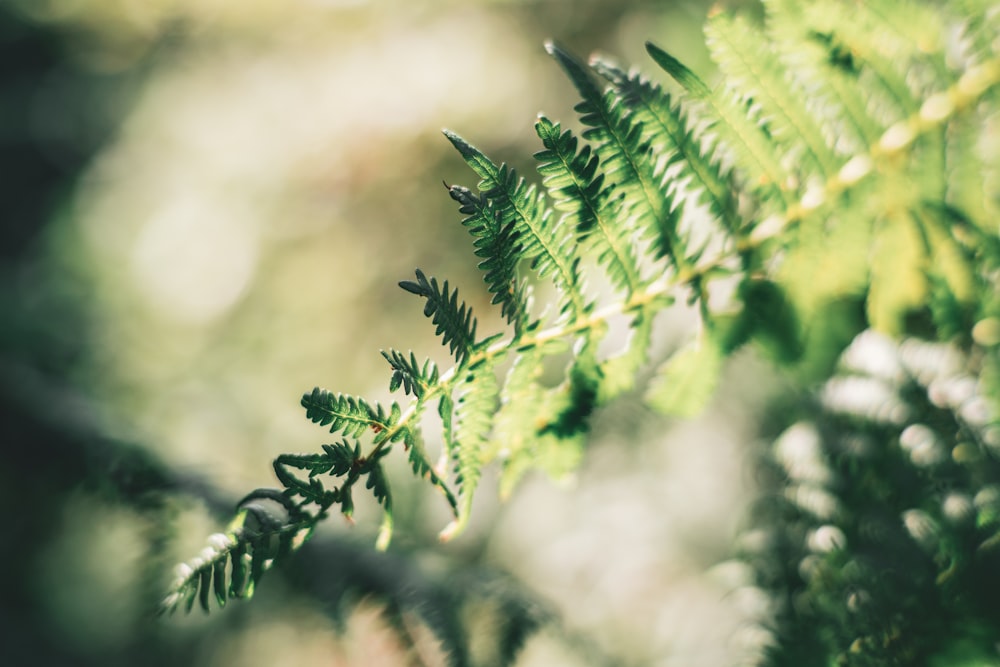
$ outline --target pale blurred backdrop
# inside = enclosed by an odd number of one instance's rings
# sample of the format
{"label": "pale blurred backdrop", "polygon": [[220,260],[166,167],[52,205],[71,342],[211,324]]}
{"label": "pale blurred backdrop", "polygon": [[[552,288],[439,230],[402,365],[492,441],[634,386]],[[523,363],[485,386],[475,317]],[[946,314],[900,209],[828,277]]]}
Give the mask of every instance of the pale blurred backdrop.
{"label": "pale blurred backdrop", "polygon": [[[63,323],[25,305],[18,313],[41,313],[35,325],[77,352],[40,374],[62,380],[73,396],[39,410],[58,423],[64,410],[113,441],[135,443],[182,474],[203,479],[225,503],[256,487],[276,485],[269,462],[278,453],[316,450],[331,437],[306,421],[297,399],[315,385],[377,399],[387,398],[389,370],[378,350],[393,347],[445,359],[419,301],[396,286],[418,267],[459,287],[488,329],[495,324],[460,216],[441,183],[476,184],[440,131],[446,126],[535,181],[531,154],[540,148],[531,125],[539,111],[576,128],[574,91],[541,45],[553,37],[582,57],[597,49],[666,83],[642,48],[651,39],[711,78],[700,26],[709,4],[691,1],[481,0],[427,2],[332,0],[5,0],[5,45],[42,35],[48,62],[25,64],[21,85],[28,120],[16,128],[60,177],[37,212],[7,211],[27,228],[4,265],[5,299],[72,304],[80,316]],[[711,666],[737,663],[755,648],[751,620],[762,611],[755,596],[740,594],[743,573],[728,561],[753,488],[744,441],[768,392],[735,371],[707,415],[684,425],[650,415],[637,401],[625,400],[599,415],[583,466],[570,485],[530,476],[504,505],[487,477],[468,534],[443,547],[435,539],[448,517],[438,495],[413,481],[400,455],[390,465],[399,514],[394,547],[432,569],[458,562],[511,574],[560,617],[529,640],[518,666],[610,664]],[[143,513],[72,485],[59,503],[36,513],[22,498],[5,497],[44,527],[26,569],[40,641],[60,642],[60,653],[40,649],[38,665],[62,654],[69,664],[130,664],[138,634],[185,646],[173,654],[193,665],[414,665],[379,619],[377,606],[363,604],[340,633],[318,606],[284,594],[279,575],[266,576],[257,599],[212,614],[170,619],[150,631],[141,615],[174,562],[195,556],[221,521],[199,501],[174,502],[168,531]],[[360,504],[354,528],[333,516],[321,532],[371,545],[379,517],[370,504]],[[30,386],[34,363],[7,360],[5,388]],[[144,582],[153,559],[164,578]],[[427,638],[429,664],[444,664]]]}

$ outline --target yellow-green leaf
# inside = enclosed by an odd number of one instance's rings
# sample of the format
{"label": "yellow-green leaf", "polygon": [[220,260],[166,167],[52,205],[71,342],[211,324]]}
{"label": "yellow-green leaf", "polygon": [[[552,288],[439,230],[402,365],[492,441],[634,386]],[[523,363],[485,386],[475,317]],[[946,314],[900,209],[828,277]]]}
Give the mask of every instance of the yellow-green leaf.
{"label": "yellow-green leaf", "polygon": [[659,369],[646,394],[647,405],[666,415],[680,417],[693,417],[700,413],[705,407],[714,393],[722,367],[723,354],[716,342],[707,338],[699,338],[686,345],[676,353]]}
{"label": "yellow-green leaf", "polygon": [[884,219],[876,231],[871,258],[871,282],[867,302],[867,310],[870,323],[875,330],[892,335],[903,333],[905,313],[927,303],[928,285],[925,268],[927,258],[923,240],[913,220],[903,214]]}

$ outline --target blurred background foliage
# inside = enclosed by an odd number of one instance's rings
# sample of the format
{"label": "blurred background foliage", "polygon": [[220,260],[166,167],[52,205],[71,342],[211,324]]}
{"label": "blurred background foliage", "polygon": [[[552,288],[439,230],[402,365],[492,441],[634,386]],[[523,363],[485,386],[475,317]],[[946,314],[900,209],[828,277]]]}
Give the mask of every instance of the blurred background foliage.
{"label": "blurred background foliage", "polygon": [[445,548],[435,541],[448,512],[434,492],[412,483],[402,457],[390,457],[397,503],[397,537],[388,555],[371,550],[378,513],[360,505],[353,529],[334,516],[290,566],[268,576],[252,604],[237,603],[217,614],[154,622],[149,615],[169,581],[171,566],[197,552],[249,488],[275,485],[268,461],[281,452],[315,450],[322,435],[301,413],[297,397],[315,385],[375,398],[386,396],[389,371],[377,350],[396,347],[444,358],[418,302],[395,285],[417,266],[454,282],[482,317],[488,304],[459,215],[441,184],[475,181],[438,130],[445,125],[529,175],[537,142],[530,126],[540,110],[575,128],[573,89],[541,48],[550,37],[582,55],[598,49],[655,74],[641,47],[652,38],[701,73],[711,74],[700,27],[707,3],[576,0],[425,2],[342,0],[10,0],[0,5],[0,167],[4,217],[0,261],[0,418],[4,447],[0,491],[6,524],[0,546],[0,664],[115,665],[444,664],[444,651],[466,650],[468,664],[497,664],[499,650],[529,638],[518,664],[724,665],[739,656],[738,630],[757,602],[726,596],[725,573],[710,568],[726,557],[752,485],[741,446],[769,392],[760,374],[734,373],[706,417],[677,427],[627,400],[598,416],[591,448],[574,484],[564,489],[532,477],[501,507],[485,483],[469,533]]}

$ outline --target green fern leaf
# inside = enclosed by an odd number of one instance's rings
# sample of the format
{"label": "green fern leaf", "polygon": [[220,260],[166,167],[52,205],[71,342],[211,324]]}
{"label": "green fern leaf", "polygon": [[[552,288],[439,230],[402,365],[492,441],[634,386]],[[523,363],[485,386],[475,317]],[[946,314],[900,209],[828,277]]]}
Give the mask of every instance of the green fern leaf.
{"label": "green fern leaf", "polygon": [[273,562],[267,556],[267,549],[264,537],[259,537],[251,542],[250,557],[251,555],[250,571],[246,588],[244,595],[247,599],[252,598],[256,590],[256,587],[262,578],[264,573],[270,566]]}
{"label": "green fern leaf", "polygon": [[[550,389],[542,385],[541,380],[545,359],[565,355],[569,348],[560,341],[551,341],[528,351],[516,359],[505,379],[501,395],[501,406],[496,416],[492,450],[488,458],[498,458],[502,463],[499,491],[501,498],[507,498],[524,474],[536,468],[554,479],[559,480],[578,467],[583,451],[586,428],[560,429],[551,426],[559,421],[561,416],[571,412],[572,399],[568,381]],[[578,398],[583,398],[582,392],[577,389]],[[584,383],[578,381],[577,385],[580,389]]]}
{"label": "green fern leaf", "polygon": [[286,454],[282,456],[282,464],[288,466],[308,471],[309,477],[313,477],[330,471],[332,464],[329,456],[325,454]]}
{"label": "green fern leaf", "polygon": [[382,355],[394,370],[390,382],[390,391],[394,391],[402,386],[405,394],[421,398],[428,388],[436,384],[439,378],[438,368],[432,360],[428,359],[421,366],[411,350],[409,358],[395,349],[388,352],[382,351]]}
{"label": "green fern leaf", "polygon": [[449,194],[460,206],[460,212],[468,216],[462,222],[469,230],[474,239],[475,254],[483,260],[477,265],[485,274],[484,278],[490,293],[494,295],[491,304],[501,304],[501,315],[515,327],[515,335],[520,335],[527,326],[528,308],[528,298],[527,287],[518,280],[517,265],[524,252],[519,240],[520,233],[514,219],[506,219],[494,203],[484,195],[477,196],[462,186],[448,186]]}
{"label": "green fern leaf", "polygon": [[584,345],[571,366],[565,383],[561,385],[556,393],[558,398],[558,408],[550,420],[540,426],[538,430],[539,435],[553,435],[562,441],[584,436],[590,429],[589,419],[598,406],[603,373],[592,352],[596,344],[592,342]]}
{"label": "green fern leaf", "polygon": [[368,465],[366,488],[371,489],[376,500],[387,511],[391,511],[391,495],[388,482],[381,464],[377,463],[373,463]]}
{"label": "green fern leaf", "polygon": [[[733,183],[723,170],[717,158],[713,158],[691,128],[686,114],[680,102],[673,101],[667,92],[640,75],[630,75],[607,62],[597,59],[592,64],[595,70],[615,85],[625,105],[629,107],[637,121],[642,124],[647,138],[656,154],[668,156],[666,168],[676,165],[679,171],[673,183],[687,183],[684,189],[693,191],[689,196],[695,201],[707,199],[710,210],[727,229],[734,231],[738,225]],[[673,67],[678,76],[687,77],[684,69]],[[688,84],[704,87],[700,80]]]}
{"label": "green fern leaf", "polygon": [[703,336],[689,343],[676,352],[658,369],[656,377],[647,390],[645,397],[646,403],[664,415],[686,418],[697,416],[709,402],[718,383],[724,357],[724,352],[711,337]]}
{"label": "green fern leaf", "polygon": [[248,563],[247,545],[238,541],[231,549],[230,553],[231,567],[231,581],[229,589],[229,593],[231,597],[238,598],[244,597],[247,580],[247,572],[246,567]]}
{"label": "green fern leaf", "polygon": [[388,449],[382,449],[370,460],[365,463],[362,473],[367,475],[366,488],[371,490],[377,502],[383,507],[383,517],[376,543],[376,549],[381,551],[387,548],[391,539],[394,525],[392,499],[388,480],[379,459],[388,453]]}
{"label": "green fern leaf", "polygon": [[356,442],[353,448],[346,440],[333,445],[327,444],[322,445],[327,460],[329,464],[329,471],[331,475],[339,477],[347,474],[356,464],[361,455],[360,443]]}
{"label": "green fern leaf", "polygon": [[212,569],[212,585],[215,595],[216,604],[221,608],[225,607],[228,600],[229,584],[227,580],[227,560],[223,558],[215,562]]}
{"label": "green fern leaf", "polygon": [[[802,25],[820,35],[825,35],[828,42],[839,54],[849,54],[851,61],[860,74],[869,98],[869,113],[887,126],[917,112],[920,105],[920,95],[911,86],[913,75],[926,70],[923,56],[915,43],[898,39],[897,27],[905,25],[922,12],[915,3],[907,3],[912,14],[897,26],[890,27],[866,4],[850,8],[834,2],[823,2],[802,6]],[[939,40],[936,36],[932,41],[926,41],[927,47]]]}
{"label": "green fern leaf", "polygon": [[[458,511],[458,501],[447,482],[437,472],[431,463],[419,431],[415,429],[407,429],[404,439],[404,444],[408,451],[408,458],[413,473],[419,478],[426,478],[443,493],[453,512],[457,517]],[[419,414],[415,413],[415,420]]]}
{"label": "green fern leaf", "polygon": [[546,42],[546,49],[567,73],[583,100],[575,107],[583,124],[589,128],[582,133],[584,138],[593,141],[607,179],[615,184],[623,194],[623,206],[620,216],[625,217],[631,228],[646,236],[658,235],[660,255],[670,258],[675,267],[684,263],[679,251],[680,244],[675,228],[670,226],[674,219],[670,214],[675,208],[672,193],[663,186],[664,173],[651,153],[649,141],[644,139],[642,126],[629,117],[628,110],[614,91],[603,92],[596,84],[588,68],[567,52],[551,42]]}
{"label": "green fern leaf", "polygon": [[641,311],[631,320],[629,337],[623,350],[600,363],[599,368],[601,379],[599,387],[599,403],[604,404],[634,388],[637,374],[646,362],[652,339],[652,330],[653,326],[652,309],[647,312]]}
{"label": "green fern leaf", "polygon": [[872,97],[860,83],[861,65],[853,52],[845,49],[837,40],[834,27],[828,23],[809,23],[818,19],[813,6],[788,0],[769,0],[767,4],[767,35],[782,64],[809,93],[810,111],[824,118],[826,123],[834,129],[838,151],[849,154],[867,153],[878,141],[887,126],[874,115]]}
{"label": "green fern leaf", "polygon": [[454,410],[449,419],[452,423],[447,444],[450,458],[454,464],[455,480],[460,492],[459,516],[441,533],[441,539],[447,540],[464,530],[471,512],[473,494],[479,482],[494,418],[499,398],[499,387],[492,363],[483,363],[466,375],[457,389],[457,398],[454,403]]}
{"label": "green fern leaf", "polygon": [[498,167],[480,151],[453,132],[445,130],[445,135],[481,180],[478,187],[487,199],[495,203],[501,228],[512,222],[517,233],[523,255],[542,278],[550,274],[561,296],[560,312],[569,312],[575,317],[586,313],[590,308],[585,299],[577,259],[570,246],[573,237],[553,223],[551,211],[545,207],[543,197],[533,185],[529,185],[505,164]]}
{"label": "green fern leaf", "polygon": [[577,153],[577,140],[570,131],[560,132],[560,126],[541,116],[536,123],[536,130],[546,150],[534,154],[539,163],[538,170],[544,177],[544,183],[556,200],[556,208],[569,212],[566,221],[575,227],[582,247],[605,267],[613,283],[629,295],[638,289],[641,280],[631,241],[628,237],[627,228],[619,222],[620,196],[615,194],[613,186],[604,187],[604,174],[599,172],[599,159],[586,145]]}
{"label": "green fern leaf", "polygon": [[918,309],[924,305],[928,295],[927,266],[927,254],[918,226],[907,216],[896,216],[882,221],[875,233],[870,280],[871,284],[867,301],[868,316],[873,328],[877,331],[892,334],[901,333],[904,329],[904,318],[909,311]]}
{"label": "green fern leaf", "polygon": [[[336,496],[325,489],[320,481],[313,476],[316,465],[315,459],[325,459],[325,455],[292,455],[284,454],[274,460],[273,467],[276,476],[285,488],[288,494],[301,496],[305,501],[322,505],[328,505],[335,501]],[[311,469],[308,481],[301,480],[288,470],[287,466]]]}
{"label": "green fern leaf", "polygon": [[304,394],[300,403],[306,410],[307,418],[321,426],[329,426],[331,433],[341,432],[345,435],[356,437],[369,429],[378,434],[393,426],[393,414],[398,416],[399,406],[393,403],[391,415],[386,415],[382,406],[378,404],[372,406],[363,398],[333,393],[317,387],[310,393]]}
{"label": "green fern leaf", "polygon": [[795,199],[789,191],[791,179],[767,133],[748,115],[746,107],[740,103],[740,93],[724,87],[712,91],[692,72],[672,56],[655,45],[647,41],[646,48],[651,57],[687,91],[701,105],[691,108],[691,115],[702,123],[702,136],[717,135],[715,152],[724,151],[743,173],[747,186],[758,194],[763,203],[775,202],[791,205]]}
{"label": "green fern leaf", "polygon": [[978,109],[949,123],[944,172],[947,179],[947,200],[951,206],[961,212],[960,216],[952,216],[955,234],[964,234],[970,244],[984,245],[995,239],[995,221],[1000,218],[1000,206],[996,200],[988,196],[990,189],[987,185],[988,178],[995,178],[1000,166],[994,158],[984,166],[987,150],[982,141],[981,129],[986,121]]}
{"label": "green fern leaf", "polygon": [[[208,539],[209,544],[196,559],[179,566],[171,592],[162,602],[159,608],[161,614],[170,614],[182,607],[189,613],[196,600],[206,613],[210,610],[213,597],[219,607],[224,606],[229,598],[249,598],[266,571],[304,543],[320,515],[315,516],[303,511],[282,492],[272,489],[257,489],[239,503],[240,508],[225,533],[217,533]],[[275,548],[275,540],[282,546]]]}
{"label": "green fern leaf", "polygon": [[211,610],[210,602],[212,591],[214,565],[210,568],[205,568],[201,571],[199,581],[199,602],[203,610],[207,613]]}
{"label": "green fern leaf", "polygon": [[449,291],[449,285],[447,281],[440,287],[436,278],[428,279],[421,270],[417,268],[416,273],[417,282],[403,281],[398,284],[405,290],[425,298],[424,316],[431,318],[436,327],[435,334],[442,337],[442,344],[447,345],[458,363],[462,364],[477,345],[476,338],[477,320],[473,317],[471,309],[463,302],[459,301],[457,288],[453,291]]}
{"label": "green fern leaf", "polygon": [[837,157],[830,147],[832,143],[832,130],[822,126],[804,104],[807,95],[788,76],[769,44],[760,38],[760,32],[740,17],[734,17],[719,12],[711,19],[706,27],[707,42],[715,60],[723,71],[729,83],[752,97],[756,114],[765,125],[775,144],[782,147],[783,156],[787,159],[802,160],[803,176],[818,174],[825,179],[837,172],[843,160]]}

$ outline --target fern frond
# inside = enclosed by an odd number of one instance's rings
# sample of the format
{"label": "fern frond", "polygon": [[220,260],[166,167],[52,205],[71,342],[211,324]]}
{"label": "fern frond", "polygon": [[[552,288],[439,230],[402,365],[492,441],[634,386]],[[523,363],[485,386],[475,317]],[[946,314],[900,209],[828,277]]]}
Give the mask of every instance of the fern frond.
{"label": "fern frond", "polygon": [[290,500],[287,495],[272,489],[258,489],[239,502],[239,509],[226,531],[211,536],[206,547],[198,557],[177,567],[175,580],[170,587],[171,591],[161,603],[158,611],[162,614],[171,614],[183,606],[185,612],[190,611],[196,600],[206,613],[210,611],[212,599],[221,608],[232,598],[251,599],[264,573],[275,564],[285,559],[308,539],[317,521],[325,516],[323,509],[313,515],[304,511]]}
{"label": "fern frond", "polygon": [[531,469],[539,469],[558,480],[577,468],[582,455],[586,429],[562,430],[551,427],[570,409],[568,381],[549,389],[540,384],[545,358],[568,353],[568,347],[561,341],[551,341],[525,352],[515,360],[504,381],[501,396],[501,405],[495,419],[493,454],[502,464],[499,493],[502,498],[507,498],[525,473]]}
{"label": "fern frond", "polygon": [[536,130],[546,150],[535,153],[535,158],[539,161],[538,170],[543,176],[543,182],[555,199],[555,207],[568,212],[567,221],[575,227],[581,245],[589,250],[605,268],[613,283],[629,295],[638,289],[641,279],[627,227],[618,221],[621,193],[615,193],[613,185],[604,186],[604,173],[599,171],[599,159],[586,144],[578,154],[576,137],[569,131],[561,132],[559,125],[541,116],[536,123]]}
{"label": "fern frond", "polygon": [[[754,565],[758,586],[784,602],[772,624],[782,632],[769,659],[782,664],[828,663],[935,664],[923,636],[936,628],[909,622],[919,596],[955,603],[928,616],[963,622],[972,581],[995,564],[1000,510],[992,454],[1000,448],[1000,420],[985,400],[1000,394],[1000,239],[996,232],[998,161],[994,151],[1000,67],[993,34],[1000,12],[976,0],[959,0],[960,10],[931,3],[768,0],[764,27],[718,14],[707,30],[724,81],[713,90],[675,58],[650,44],[646,50],[684,89],[675,95],[600,58],[586,66],[552,43],[546,46],[581,94],[578,110],[586,127],[580,139],[543,115],[535,126],[544,148],[537,155],[544,188],[535,187],[449,131],[445,134],[479,178],[478,193],[448,185],[470,233],[487,288],[513,333],[477,339],[477,319],[452,287],[417,272],[400,286],[426,299],[424,312],[455,359],[448,369],[395,350],[381,353],[392,369],[389,389],[410,396],[406,409],[316,389],[302,399],[308,418],[346,437],[316,453],[279,455],[273,466],[284,489],[256,495],[278,509],[243,506],[236,525],[181,574],[165,610],[250,594],[266,568],[295,548],[332,506],[350,516],[355,485],[363,480],[385,512],[377,546],[385,547],[393,526],[393,503],[383,458],[401,441],[413,473],[441,489],[456,518],[440,535],[446,540],[466,527],[484,466],[501,462],[500,494],[506,496],[523,473],[538,468],[558,478],[578,467],[594,413],[607,402],[635,389],[653,345],[653,320],[683,292],[700,311],[702,329],[694,342],[681,341],[646,391],[647,403],[667,414],[690,417],[709,401],[727,357],[752,342],[811,393],[800,410],[821,412],[815,443],[823,465],[784,466],[768,499],[782,514],[762,521],[774,535]],[[926,382],[923,371],[893,342],[880,378],[858,378],[846,354],[828,382],[843,348],[864,328],[950,341],[949,348],[962,348],[962,369]],[[553,285],[560,315],[545,328],[530,317],[530,290],[518,272],[523,260]],[[617,294],[599,307],[585,291],[581,263],[597,261]],[[436,403],[444,446],[443,461],[433,466],[423,443],[423,416]],[[963,527],[948,531],[937,489],[964,488],[958,501]],[[609,357],[607,333],[619,322],[630,325],[630,339]],[[885,440],[859,460],[843,435]],[[707,242],[696,225],[702,204],[713,217]],[[915,576],[880,590],[893,567]],[[904,561],[875,567],[884,544]],[[716,285],[732,293],[729,304],[716,312]],[[808,651],[787,650],[793,636],[805,635]],[[888,531],[889,540],[872,539],[871,524]],[[462,661],[471,656],[461,638],[453,642]],[[876,611],[865,610],[862,592],[878,600]],[[986,558],[979,570],[964,569],[977,558]],[[964,32],[948,21],[969,20]],[[914,26],[904,24],[913,5]]]}
{"label": "fern frond", "polygon": [[830,147],[832,132],[830,128],[822,126],[804,104],[805,94],[788,75],[768,43],[760,39],[760,33],[745,20],[720,13],[712,17],[706,27],[707,44],[720,68],[726,76],[727,82],[752,99],[752,113],[763,123],[776,145],[781,146],[784,159],[804,161],[804,177],[817,173],[825,179],[836,173],[842,161]]}
{"label": "fern frond", "polygon": [[527,287],[517,279],[517,265],[524,253],[519,240],[519,233],[513,219],[504,223],[502,214],[485,194],[477,196],[468,189],[457,185],[447,186],[450,197],[460,204],[460,212],[469,216],[462,221],[474,238],[475,254],[484,260],[477,266],[486,273],[485,279],[490,293],[495,294],[491,303],[501,305],[501,313],[519,334],[527,324],[528,310]]}
{"label": "fern frond", "polygon": [[[746,550],[742,557],[753,566],[777,599],[803,595],[814,604],[781,610],[766,622],[779,640],[763,665],[787,664],[805,655],[822,661],[864,664],[949,664],[966,661],[990,664],[996,649],[977,634],[993,638],[997,628],[992,614],[998,508],[996,482],[1000,473],[994,458],[975,444],[991,420],[983,415],[966,421],[963,406],[977,399],[977,362],[949,345],[908,338],[897,341],[867,330],[855,338],[804,420],[797,421],[779,435],[763,457],[784,480],[780,497],[773,494],[781,522],[766,545]],[[775,525],[776,518],[757,511],[757,525]],[[939,392],[944,383],[956,387],[966,381],[963,392]],[[967,619],[974,618],[984,626],[970,628]]]}
{"label": "fern frond", "polygon": [[998,17],[993,3],[988,0],[958,0],[949,3],[949,8],[953,13],[953,22],[960,27],[958,44],[963,66],[967,68],[975,66],[993,57],[995,36],[1000,32],[1000,17]]}
{"label": "fern frond", "polygon": [[737,228],[735,188],[719,161],[699,139],[691,127],[682,103],[675,100],[659,86],[638,74],[629,74],[603,59],[592,59],[592,67],[614,84],[625,105],[629,107],[637,121],[641,123],[654,153],[667,156],[666,168],[675,166],[678,170],[673,186],[692,191],[687,195],[696,202],[706,198],[710,210],[727,230],[733,231]]}
{"label": "fern frond", "polygon": [[501,314],[515,329],[515,335],[519,335],[528,325],[528,288],[518,279],[517,266],[524,252],[519,240],[520,234],[513,218],[502,223],[502,214],[485,194],[477,196],[468,189],[457,185],[447,186],[450,197],[460,204],[460,212],[468,216],[462,222],[469,230],[474,239],[475,254],[483,260],[477,265],[485,274],[484,278],[490,293],[494,295],[491,303],[501,305]]}
{"label": "fern frond", "polygon": [[629,117],[627,108],[613,91],[604,92],[596,83],[589,69],[570,54],[552,42],[546,42],[546,49],[566,72],[582,97],[582,101],[575,106],[583,124],[588,127],[582,137],[593,142],[606,176],[623,194],[622,218],[641,235],[658,234],[661,255],[669,258],[675,267],[685,266],[676,229],[670,225],[674,220],[670,214],[675,208],[672,192],[662,187],[664,175],[651,154],[649,141],[644,139],[641,125]]}
{"label": "fern frond", "polygon": [[838,53],[849,58],[869,96],[869,112],[884,125],[890,125],[916,112],[919,107],[920,94],[911,87],[911,76],[924,67],[917,46],[898,39],[884,29],[884,24],[870,10],[867,4],[850,8],[834,1],[802,5],[802,23],[806,28],[824,36],[830,46]]}
{"label": "fern frond", "polygon": [[[336,503],[340,503],[342,514],[351,521],[354,507],[352,493],[353,485],[361,478],[367,476],[366,488],[372,489],[376,499],[383,507],[384,516],[382,528],[377,544],[384,549],[391,535],[392,523],[392,510],[388,482],[379,461],[390,451],[387,447],[375,448],[367,458],[362,455],[360,443],[356,442],[353,447],[344,441],[334,445],[323,445],[323,454],[281,455],[273,462],[275,474],[285,487],[284,495],[289,498],[300,495],[303,499],[303,505],[310,503],[318,505],[322,511]],[[341,486],[328,491],[316,476],[325,472],[339,479]],[[305,481],[296,477],[289,468],[309,470],[309,476]]]}
{"label": "fern frond", "polygon": [[384,407],[376,402],[374,406],[363,398],[330,392],[317,386],[311,393],[304,394],[300,403],[306,410],[306,417],[321,426],[329,426],[331,434],[340,432],[348,436],[356,437],[370,429],[377,435],[392,427],[399,418],[401,410],[397,403],[393,403],[390,409],[390,414],[386,414]]}
{"label": "fern frond", "polygon": [[[630,332],[626,343],[621,351],[601,362],[598,369],[601,379],[599,386],[598,403],[603,404],[633,389],[639,372],[648,359],[648,353],[652,342],[653,320],[652,316],[655,308],[642,308],[634,315],[629,323]],[[659,303],[657,308],[662,307]]]}
{"label": "fern frond", "polygon": [[464,529],[471,513],[473,495],[479,481],[484,464],[488,441],[499,399],[500,390],[496,377],[493,363],[483,363],[467,374],[457,388],[457,397],[453,402],[452,425],[446,442],[461,500],[457,517],[440,535],[442,540],[447,540]]}
{"label": "fern frond", "polygon": [[712,397],[718,382],[725,353],[710,335],[702,335],[676,351],[658,368],[656,376],[646,391],[645,400],[649,406],[666,415],[685,418],[694,417],[702,411]]}
{"label": "fern frond", "polygon": [[602,382],[604,378],[601,367],[596,360],[597,341],[592,338],[582,345],[570,367],[565,382],[561,384],[553,394],[556,409],[548,421],[539,425],[539,435],[553,435],[561,440],[567,440],[586,435],[590,429],[589,421],[595,409],[599,406]]}
{"label": "fern frond", "polygon": [[439,378],[438,366],[431,360],[427,358],[421,366],[411,350],[409,358],[396,350],[391,349],[388,353],[384,351],[380,352],[393,369],[389,387],[390,393],[402,386],[406,395],[413,394],[417,399],[421,398],[427,389],[436,384]]}
{"label": "fern frond", "polygon": [[435,278],[428,279],[421,270],[417,268],[416,273],[417,282],[403,281],[398,284],[405,290],[425,298],[424,316],[431,318],[436,327],[435,335],[442,336],[442,344],[446,345],[460,365],[477,346],[476,335],[477,322],[468,306],[458,298],[458,290],[450,291],[448,281],[440,286]]}
{"label": "fern frond", "polygon": [[359,475],[367,475],[366,488],[371,490],[376,500],[383,509],[383,517],[380,527],[379,534],[376,540],[376,549],[385,550],[391,540],[394,522],[393,515],[392,499],[388,480],[380,461],[390,450],[382,449],[373,455],[362,464]]}
{"label": "fern frond", "polygon": [[862,14],[855,16],[855,24],[870,25],[871,34],[880,36],[876,48],[898,66],[903,66],[911,88],[922,95],[926,90],[938,89],[947,85],[954,77],[954,70],[948,60],[946,49],[954,37],[941,27],[954,24],[954,19],[948,15],[949,2],[943,4],[894,0],[876,0],[864,4]]}
{"label": "fern frond", "polygon": [[560,294],[560,312],[568,312],[575,318],[591,309],[584,296],[582,280],[578,268],[579,261],[572,248],[572,236],[555,224],[542,196],[533,185],[529,185],[505,164],[498,167],[479,150],[451,131],[446,130],[445,135],[456,148],[466,162],[481,179],[478,187],[485,197],[495,205],[501,230],[512,222],[517,233],[523,255],[529,261],[540,277],[550,275]]}
{"label": "fern frond", "polygon": [[[406,430],[403,441],[408,453],[408,458],[413,473],[419,478],[426,478],[443,493],[453,513],[457,516],[459,509],[458,501],[446,480],[441,477],[431,462],[428,454],[424,446],[420,431],[414,427]],[[418,421],[419,411],[415,410],[412,421]]]}
{"label": "fern frond", "polygon": [[[272,465],[277,478],[285,488],[289,497],[300,496],[307,503],[313,503],[323,505],[329,505],[339,500],[339,494],[326,490],[321,481],[315,477],[317,468],[321,468],[325,465],[329,471],[329,464],[322,460],[328,458],[325,454],[305,455],[298,455],[284,454],[276,458]],[[288,468],[304,468],[309,470],[308,480],[301,480],[292,473]]]}
{"label": "fern frond", "polygon": [[655,62],[676,80],[698,104],[691,109],[691,114],[701,125],[701,136],[716,135],[715,153],[721,152],[739,168],[749,189],[757,194],[765,204],[775,200],[789,206],[794,200],[791,192],[794,184],[770,138],[756,122],[748,116],[746,106],[740,103],[741,94],[723,86],[713,91],[693,72],[668,53],[650,42],[646,42],[646,49]]}
{"label": "fern frond", "polygon": [[837,42],[832,26],[810,25],[805,15],[808,6],[789,0],[769,0],[766,6],[767,14],[765,30],[771,44],[781,63],[809,98],[807,104],[810,111],[823,119],[823,124],[832,129],[834,141],[832,148],[839,154],[854,154],[868,151],[878,140],[887,125],[871,113],[873,102],[863,86],[859,85],[862,65],[853,54]]}
{"label": "fern frond", "polygon": [[1000,207],[995,199],[989,197],[987,193],[991,190],[986,184],[1000,181],[1000,166],[996,159],[987,160],[987,149],[981,130],[985,119],[977,109],[972,112],[949,123],[946,132],[948,141],[944,158],[946,166],[947,184],[946,200],[961,212],[978,230],[976,237],[985,234],[987,238],[992,236],[995,229],[995,222],[1000,216]]}
{"label": "fern frond", "polygon": [[909,311],[918,309],[925,303],[928,291],[927,270],[927,254],[920,235],[920,231],[909,216],[901,214],[884,219],[878,224],[873,244],[873,260],[870,279],[871,283],[867,300],[868,318],[876,331],[897,335],[904,330],[904,319]]}

